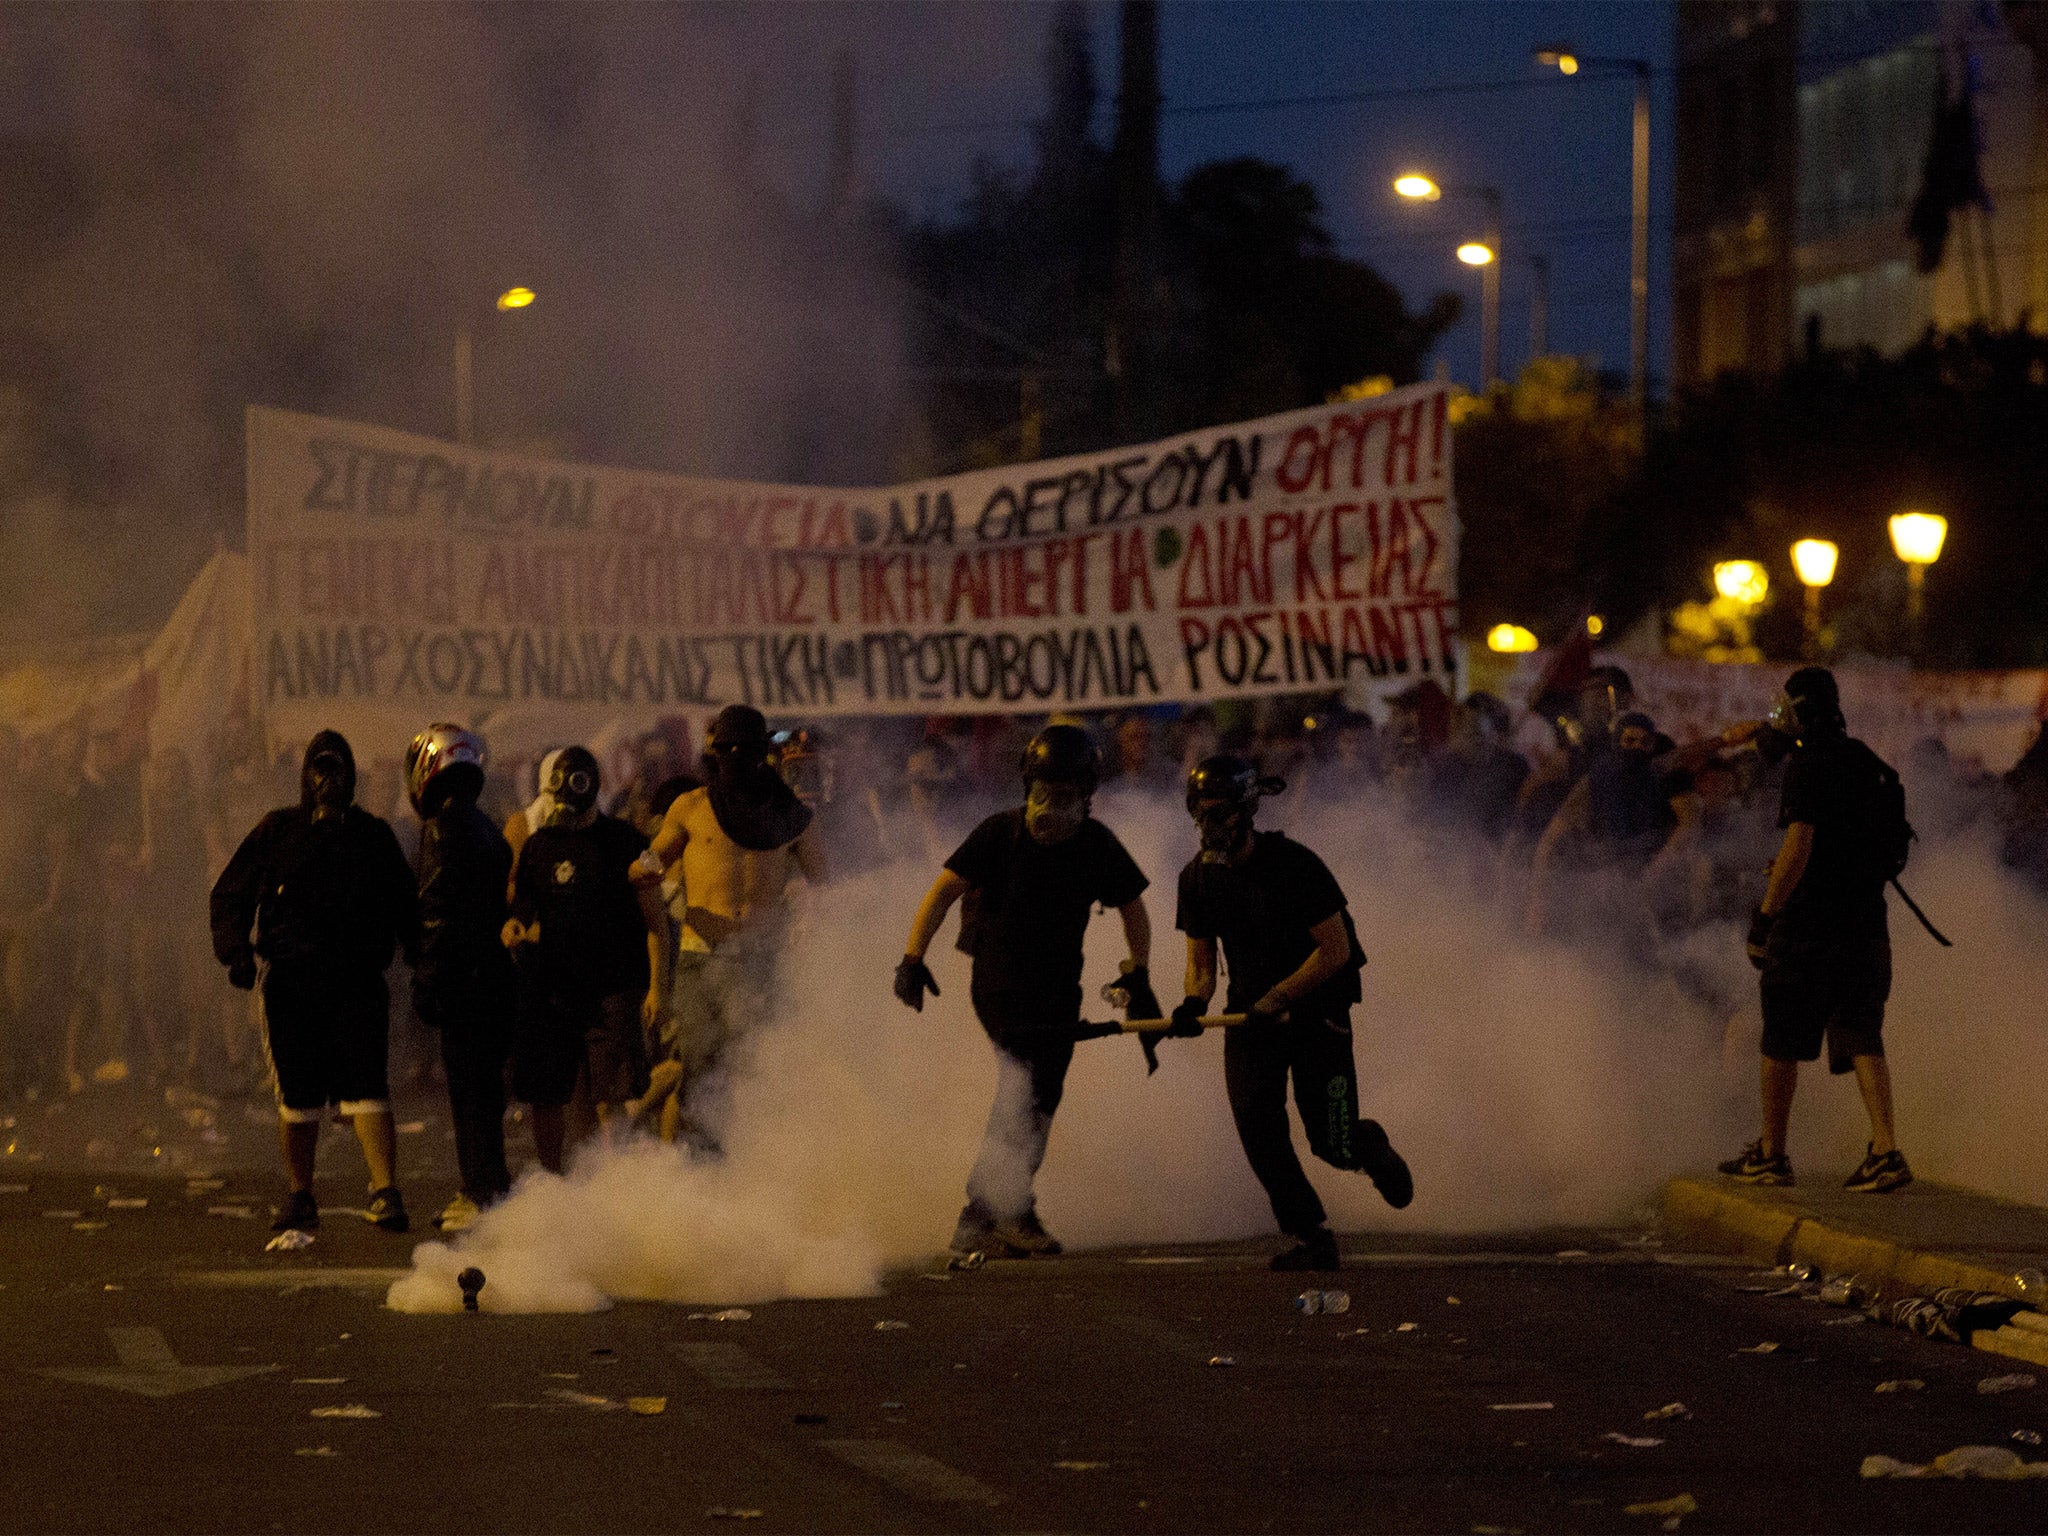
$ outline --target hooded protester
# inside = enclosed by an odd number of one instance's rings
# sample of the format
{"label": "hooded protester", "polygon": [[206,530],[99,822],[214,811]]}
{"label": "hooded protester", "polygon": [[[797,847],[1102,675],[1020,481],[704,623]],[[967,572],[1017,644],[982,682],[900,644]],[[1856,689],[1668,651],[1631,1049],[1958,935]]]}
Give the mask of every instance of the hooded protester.
{"label": "hooded protester", "polygon": [[513,969],[500,939],[514,859],[504,837],[476,805],[485,783],[486,759],[483,741],[460,726],[440,722],[414,736],[405,758],[407,793],[422,822],[416,868],[420,925],[419,957],[413,976],[413,1003],[420,1019],[439,1033],[462,1188],[435,1223],[445,1232],[461,1231],[511,1187],[504,1142],[504,1068],[509,1050],[514,1006]]}
{"label": "hooded protester", "polygon": [[738,1043],[772,1011],[773,974],[785,939],[789,886],[798,877],[814,883],[824,879],[826,865],[812,812],[771,761],[774,743],[762,714],[748,705],[723,708],[706,730],[702,765],[705,783],[674,798],[646,855],[636,865],[635,878],[654,890],[678,864],[685,908],[664,1009],[658,1024],[666,1068],[658,1078],[663,1091],[662,1134],[670,1140],[686,1131],[699,1146],[716,1147],[717,1095]]}
{"label": "hooded protester", "polygon": [[1804,667],[1790,676],[1769,721],[1774,732],[1792,742],[1777,821],[1785,833],[1749,933],[1748,954],[1760,974],[1762,1135],[1719,1170],[1746,1183],[1790,1186],[1795,1177],[1785,1148],[1800,1062],[1817,1060],[1825,1040],[1831,1074],[1855,1074],[1872,1131],[1866,1157],[1844,1185],[1851,1191],[1888,1194],[1914,1178],[1895,1140],[1891,1085],[1881,1032],[1892,979],[1885,884],[1900,872],[1911,836],[1898,775],[1861,741],[1848,735],[1835,678],[1826,667]]}
{"label": "hooded protester", "polygon": [[1658,760],[1673,747],[1648,715],[1631,709],[1614,719],[1612,736],[1586,754],[1584,772],[1566,796],[1539,841],[1532,862],[1526,925],[1532,933],[1542,933],[1548,924],[1549,907],[1560,864],[1568,854],[1582,868],[1612,871],[1632,881],[1650,866],[1679,824],[1673,798],[1685,785],[1659,770]]}
{"label": "hooded protester", "polygon": [[369,1168],[371,1196],[365,1218],[386,1231],[405,1232],[410,1224],[395,1177],[395,1141],[387,1078],[389,1000],[383,974],[401,944],[410,959],[418,952],[415,884],[390,825],[353,803],[357,770],[349,743],[330,729],[313,736],[303,757],[300,804],[268,813],[244,839],[212,888],[210,908],[214,953],[238,989],[260,988],[269,1056],[280,1105],[283,1149],[292,1191],[274,1226],[311,1231],[320,1221],[312,1183],[321,1120],[329,1104],[350,1117]]}
{"label": "hooded protester", "polygon": [[1089,814],[1099,775],[1098,752],[1084,727],[1055,722],[1032,738],[1021,755],[1025,805],[984,819],[951,856],[917,911],[893,985],[898,1000],[921,1013],[925,993],[940,995],[924,956],[950,908],[965,897],[958,948],[972,957],[970,996],[977,1017],[998,1053],[998,1086],[983,1145],[967,1183],[967,1199],[950,1246],[956,1251],[1018,1257],[1061,1252],[1037,1214],[1033,1189],[1071,1062],[1082,999],[1083,938],[1094,906],[1118,910],[1130,956],[1120,981],[1131,1018],[1161,1017],[1149,980],[1150,921],[1141,896],[1148,882],[1112,831]]}
{"label": "hooded protester", "polygon": [[1186,805],[1199,830],[1200,850],[1179,877],[1177,925],[1187,937],[1186,999],[1174,1010],[1171,1034],[1196,1035],[1217,983],[1219,946],[1229,968],[1228,1006],[1248,1019],[1225,1034],[1226,1089],[1243,1150],[1267,1194],[1279,1226],[1297,1243],[1271,1261],[1275,1271],[1331,1271],[1341,1266],[1325,1210],[1293,1147],[1285,1108],[1289,1076],[1312,1152],[1331,1166],[1366,1173],[1389,1205],[1404,1209],[1414,1197],[1411,1174],[1378,1122],[1360,1119],[1349,1009],[1362,1000],[1360,973],[1364,963],[1339,884],[1318,856],[1279,832],[1258,832],[1253,824],[1259,799],[1285,789],[1241,757],[1225,754],[1205,759],[1187,777]]}
{"label": "hooded protester", "polygon": [[647,1073],[641,1027],[664,1007],[658,985],[668,924],[658,890],[636,886],[633,867],[647,844],[637,829],[596,809],[602,779],[595,756],[579,745],[554,753],[542,790],[550,802],[546,822],[524,841],[514,870],[511,913],[500,934],[521,968],[513,1053],[513,1091],[530,1106],[537,1154],[546,1170],[562,1172],[568,1106],[582,1080],[601,1126],[644,1090]]}

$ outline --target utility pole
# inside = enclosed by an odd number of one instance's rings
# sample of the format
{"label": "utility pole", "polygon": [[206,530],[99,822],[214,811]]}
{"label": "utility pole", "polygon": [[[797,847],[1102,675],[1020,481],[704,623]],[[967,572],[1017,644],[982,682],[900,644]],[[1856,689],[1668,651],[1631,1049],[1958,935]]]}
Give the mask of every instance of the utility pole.
{"label": "utility pole", "polygon": [[1531,252],[1528,257],[1532,276],[1530,315],[1530,355],[1532,361],[1548,354],[1548,316],[1550,265],[1547,256]]}
{"label": "utility pole", "polygon": [[1116,430],[1125,442],[1149,436],[1156,430],[1154,318],[1158,277],[1159,51],[1159,7],[1156,0],[1123,0],[1120,12],[1120,86],[1112,165],[1116,229],[1110,323],[1105,342],[1105,370],[1112,381]]}

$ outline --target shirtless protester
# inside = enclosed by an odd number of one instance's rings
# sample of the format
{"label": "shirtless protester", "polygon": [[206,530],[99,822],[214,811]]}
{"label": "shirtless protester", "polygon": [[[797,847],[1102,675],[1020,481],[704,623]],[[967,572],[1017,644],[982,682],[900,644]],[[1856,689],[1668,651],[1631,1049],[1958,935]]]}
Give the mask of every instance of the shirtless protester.
{"label": "shirtless protester", "polygon": [[657,887],[673,865],[681,867],[684,913],[661,1040],[665,1058],[652,1081],[649,1100],[660,1099],[662,1137],[673,1141],[688,1125],[693,1143],[715,1149],[717,1137],[704,1123],[704,1097],[730,1068],[733,1048],[769,1009],[772,975],[786,931],[788,886],[798,875],[814,884],[824,877],[825,863],[810,811],[770,763],[771,739],[763,714],[748,705],[730,705],[707,728],[703,761],[707,784],[681,794],[670,805],[647,853],[635,865],[635,880]]}

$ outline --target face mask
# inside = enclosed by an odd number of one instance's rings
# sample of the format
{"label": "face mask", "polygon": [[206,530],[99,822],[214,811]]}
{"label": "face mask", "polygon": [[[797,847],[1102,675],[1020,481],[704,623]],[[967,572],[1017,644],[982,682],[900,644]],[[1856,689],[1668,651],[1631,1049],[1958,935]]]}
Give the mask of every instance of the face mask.
{"label": "face mask", "polygon": [[1033,782],[1029,787],[1025,809],[1026,828],[1034,840],[1042,844],[1055,844],[1065,841],[1077,832],[1089,814],[1089,797],[1070,787]]}
{"label": "face mask", "polygon": [[321,820],[340,815],[349,805],[353,796],[353,781],[347,763],[338,755],[322,753],[310,766],[310,772],[314,820]]}
{"label": "face mask", "polygon": [[1219,803],[1199,808],[1195,817],[1198,829],[1202,861],[1206,863],[1229,863],[1244,843],[1250,827],[1251,813],[1246,806]]}

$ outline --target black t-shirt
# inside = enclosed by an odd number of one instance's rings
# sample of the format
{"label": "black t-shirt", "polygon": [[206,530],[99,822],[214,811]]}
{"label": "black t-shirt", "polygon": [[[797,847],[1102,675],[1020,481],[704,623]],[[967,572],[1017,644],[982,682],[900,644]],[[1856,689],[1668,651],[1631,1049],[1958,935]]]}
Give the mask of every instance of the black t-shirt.
{"label": "black t-shirt", "polygon": [[1783,829],[1800,822],[1814,827],[1813,848],[1803,875],[1780,913],[1780,926],[1796,933],[1822,935],[1858,934],[1887,927],[1883,880],[1877,868],[1866,820],[1870,812],[1871,754],[1863,743],[1847,736],[1816,740],[1795,750],[1784,775],[1778,824]]}
{"label": "black t-shirt", "polygon": [[649,985],[646,926],[629,867],[649,843],[638,831],[620,820],[600,814],[588,828],[543,827],[533,832],[519,851],[512,911],[523,923],[540,922],[537,962],[541,978],[549,987],[586,995],[644,993]]}
{"label": "black t-shirt", "polygon": [[1023,810],[1015,809],[982,820],[944,865],[973,888],[969,941],[976,1001],[1009,1014],[1060,1013],[1075,1017],[1081,1006],[1082,941],[1094,905],[1117,909],[1140,897],[1148,883],[1114,833],[1091,817],[1067,840],[1050,846],[1035,841],[1025,828]]}
{"label": "black t-shirt", "polygon": [[[1346,908],[1346,900],[1333,875],[1315,852],[1277,832],[1258,832],[1251,851],[1239,864],[1205,863],[1198,857],[1183,868],[1179,879],[1177,925],[1190,939],[1220,940],[1229,972],[1227,999],[1231,1011],[1243,1011],[1300,968],[1317,947],[1311,929]],[[1348,1006],[1352,972],[1341,971],[1300,1004],[1297,1011],[1340,1014]]]}

